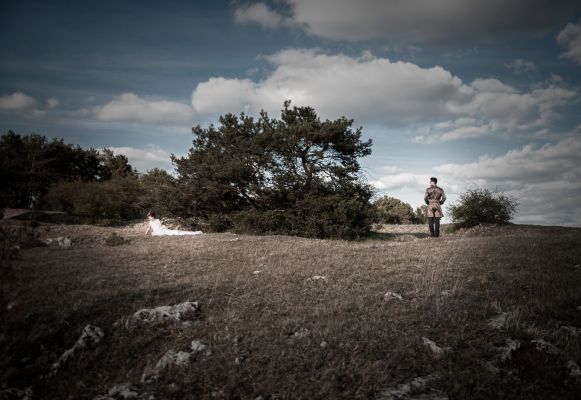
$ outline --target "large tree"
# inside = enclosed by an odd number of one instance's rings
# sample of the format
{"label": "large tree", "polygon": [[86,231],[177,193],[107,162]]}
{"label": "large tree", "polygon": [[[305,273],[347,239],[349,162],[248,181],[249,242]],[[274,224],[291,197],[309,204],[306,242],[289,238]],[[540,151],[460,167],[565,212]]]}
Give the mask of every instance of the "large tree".
{"label": "large tree", "polygon": [[[193,146],[186,157],[179,158],[172,156],[178,175],[178,186],[183,197],[184,213],[191,215],[216,214],[241,215],[254,226],[260,223],[262,231],[277,231],[323,237],[334,236],[354,237],[363,234],[368,228],[369,199],[372,194],[371,187],[361,178],[358,158],[371,154],[371,140],[361,141],[362,129],[352,129],[352,120],[343,117],[333,121],[321,121],[312,107],[292,107],[286,101],[279,120],[270,118],[264,111],[257,120],[243,114],[239,116],[228,114],[219,118],[220,125],[204,128],[197,126],[193,128]],[[263,225],[266,217],[271,215],[273,223]]]}

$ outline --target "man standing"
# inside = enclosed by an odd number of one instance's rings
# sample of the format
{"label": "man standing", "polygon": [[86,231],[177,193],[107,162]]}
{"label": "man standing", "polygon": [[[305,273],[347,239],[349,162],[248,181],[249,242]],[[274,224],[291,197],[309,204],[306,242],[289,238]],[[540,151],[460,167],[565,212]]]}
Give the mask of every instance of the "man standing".
{"label": "man standing", "polygon": [[427,216],[429,227],[431,237],[439,237],[440,229],[440,218],[444,216],[440,205],[446,201],[446,197],[443,189],[437,186],[437,177],[430,177],[430,186],[425,190],[424,201],[428,207],[427,212]]}

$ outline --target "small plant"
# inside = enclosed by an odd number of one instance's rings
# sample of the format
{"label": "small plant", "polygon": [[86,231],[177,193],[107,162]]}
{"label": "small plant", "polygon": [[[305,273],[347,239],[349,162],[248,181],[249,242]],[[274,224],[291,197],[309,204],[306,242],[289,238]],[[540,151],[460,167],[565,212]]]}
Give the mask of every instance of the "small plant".
{"label": "small plant", "polygon": [[127,244],[131,241],[128,239],[126,239],[114,232],[112,232],[105,240],[105,244],[108,246],[118,246],[126,244]]}
{"label": "small plant", "polygon": [[475,189],[470,189],[460,195],[458,202],[450,205],[447,209],[453,223],[462,228],[472,227],[481,224],[506,224],[510,223],[518,206],[518,202],[516,198],[486,189],[477,188]]}

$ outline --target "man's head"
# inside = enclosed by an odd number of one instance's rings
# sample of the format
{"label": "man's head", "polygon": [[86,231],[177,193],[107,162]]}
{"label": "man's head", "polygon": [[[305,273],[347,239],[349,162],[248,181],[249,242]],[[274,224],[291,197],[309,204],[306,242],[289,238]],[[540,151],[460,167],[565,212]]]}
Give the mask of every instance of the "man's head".
{"label": "man's head", "polygon": [[149,213],[148,211],[147,218],[147,219],[151,220],[155,219],[155,213],[154,213],[150,211]]}
{"label": "man's head", "polygon": [[430,180],[430,186],[436,186],[437,184],[437,178],[435,177],[431,177]]}

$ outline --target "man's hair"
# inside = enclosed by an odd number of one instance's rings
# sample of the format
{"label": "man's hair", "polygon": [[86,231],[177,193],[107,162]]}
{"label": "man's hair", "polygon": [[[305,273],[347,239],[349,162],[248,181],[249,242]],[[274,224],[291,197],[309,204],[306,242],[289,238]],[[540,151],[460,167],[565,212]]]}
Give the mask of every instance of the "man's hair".
{"label": "man's hair", "polygon": [[438,181],[436,177],[431,177],[430,179],[431,183],[432,181],[437,184],[437,180]]}
{"label": "man's hair", "polygon": [[155,218],[155,213],[150,211],[150,213],[149,211],[147,215],[148,217],[150,216],[154,218]]}

